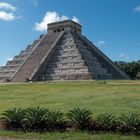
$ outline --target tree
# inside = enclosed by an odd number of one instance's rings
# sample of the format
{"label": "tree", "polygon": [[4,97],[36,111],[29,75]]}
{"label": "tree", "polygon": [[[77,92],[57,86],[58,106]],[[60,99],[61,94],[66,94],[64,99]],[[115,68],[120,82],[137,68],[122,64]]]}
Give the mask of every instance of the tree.
{"label": "tree", "polygon": [[122,70],[127,74],[133,79],[137,79],[136,78],[140,79],[139,77],[140,73],[139,75],[140,71],[140,60],[136,61],[129,62],[119,61],[115,61],[115,64]]}

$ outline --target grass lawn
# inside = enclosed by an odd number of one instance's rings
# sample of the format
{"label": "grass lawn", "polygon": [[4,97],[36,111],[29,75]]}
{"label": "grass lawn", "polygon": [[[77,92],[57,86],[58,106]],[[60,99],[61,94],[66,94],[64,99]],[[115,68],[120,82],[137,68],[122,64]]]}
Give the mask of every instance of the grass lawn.
{"label": "grass lawn", "polygon": [[117,134],[94,134],[78,132],[69,132],[61,133],[57,132],[53,133],[42,133],[44,134],[36,133],[30,133],[24,134],[20,132],[14,132],[8,131],[10,132],[4,131],[0,131],[0,136],[4,137],[6,136],[7,138],[7,136],[12,138],[16,138],[17,139],[15,140],[19,140],[17,138],[21,139],[20,138],[25,139],[40,140],[139,140],[140,137],[136,136],[125,136]]}
{"label": "grass lawn", "polygon": [[[33,83],[5,84],[0,84],[0,114],[5,110],[12,107],[20,107],[24,108],[34,106],[42,106],[50,109],[54,109],[59,110],[65,112],[75,107],[87,108],[91,110],[94,115],[105,112],[110,112],[114,113],[118,115],[121,113],[133,111],[140,112],[140,81],[106,81],[106,83],[103,81],[71,81],[67,82],[63,82],[41,83]],[[56,133],[53,135],[47,134],[41,136],[37,134],[28,134],[35,137],[35,135],[39,136],[43,138],[50,136],[50,140],[56,139],[58,134],[58,140],[60,139],[73,140],[77,139],[84,140],[90,140],[95,139],[109,140],[114,137],[115,140],[121,140],[125,139],[124,136],[105,134],[107,135],[94,135],[78,133],[65,133],[64,134]],[[137,137],[130,137],[127,139],[133,140],[137,139]],[[1,131],[0,134],[5,133],[10,136],[8,132]]]}

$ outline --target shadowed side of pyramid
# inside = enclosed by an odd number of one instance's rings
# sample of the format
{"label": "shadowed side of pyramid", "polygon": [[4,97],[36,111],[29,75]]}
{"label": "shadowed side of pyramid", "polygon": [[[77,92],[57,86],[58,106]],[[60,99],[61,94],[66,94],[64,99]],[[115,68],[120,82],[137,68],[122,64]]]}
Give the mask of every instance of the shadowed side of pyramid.
{"label": "shadowed side of pyramid", "polygon": [[[65,20],[67,21],[63,21],[49,24],[48,27],[48,31],[47,35],[41,36],[36,42],[36,44],[29,46],[26,50],[21,53],[10,62],[8,62],[6,66],[0,68],[0,81],[11,81],[15,82],[32,81],[38,81],[61,80],[78,80],[101,79],[128,79],[128,76],[122,71],[104,54],[94,45],[85,37],[81,33],[81,25],[78,24],[70,20]],[[26,57],[22,57],[24,53]],[[16,62],[20,59],[19,63]]]}

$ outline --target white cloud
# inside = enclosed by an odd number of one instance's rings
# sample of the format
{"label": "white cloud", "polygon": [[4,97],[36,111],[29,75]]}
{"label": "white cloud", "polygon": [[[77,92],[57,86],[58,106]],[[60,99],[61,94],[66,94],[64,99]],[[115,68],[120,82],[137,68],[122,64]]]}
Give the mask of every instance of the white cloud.
{"label": "white cloud", "polygon": [[[17,9],[18,8],[9,3],[4,2],[0,2],[0,9],[3,9],[1,10],[0,11],[0,20],[7,21],[11,21],[17,19],[21,18],[19,16],[18,18],[15,14],[15,12]],[[6,11],[9,10],[11,11]]]}
{"label": "white cloud", "polygon": [[129,56],[128,55],[124,53],[120,53],[118,56],[119,59],[123,59],[128,60],[129,58]]}
{"label": "white cloud", "polygon": [[9,3],[4,2],[0,2],[0,9],[11,10],[12,11],[16,11],[17,7],[16,7]]}
{"label": "white cloud", "polygon": [[140,5],[137,6],[133,9],[133,11],[140,12]]}
{"label": "white cloud", "polygon": [[29,2],[32,2],[34,6],[38,6],[39,0],[29,0]]}
{"label": "white cloud", "polygon": [[0,20],[9,21],[15,20],[17,18],[14,13],[10,12],[10,13],[4,11],[0,11]]}
{"label": "white cloud", "polygon": [[8,57],[7,56],[6,61],[10,61],[13,60],[13,57]]}
{"label": "white cloud", "polygon": [[[35,29],[37,31],[41,31],[42,32],[47,30],[47,24],[54,22],[65,20],[69,19],[70,18],[64,15],[60,16],[59,14],[54,11],[53,12],[49,11],[47,12],[46,13],[42,21],[38,23],[37,21],[35,24],[34,30]],[[72,20],[79,23],[79,19],[75,17],[73,17]]]}
{"label": "white cloud", "polygon": [[96,41],[97,46],[102,46],[106,44],[106,42],[102,40],[97,42]]}
{"label": "white cloud", "polygon": [[77,17],[73,16],[72,19],[74,22],[79,23],[80,23],[80,21]]}

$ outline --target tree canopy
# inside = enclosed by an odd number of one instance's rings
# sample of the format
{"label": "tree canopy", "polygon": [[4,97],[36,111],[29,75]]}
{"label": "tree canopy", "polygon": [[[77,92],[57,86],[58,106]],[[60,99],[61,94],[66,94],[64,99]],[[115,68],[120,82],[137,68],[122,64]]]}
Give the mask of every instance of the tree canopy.
{"label": "tree canopy", "polygon": [[127,74],[131,77],[129,78],[136,79],[140,79],[140,60],[136,61],[129,62],[119,61],[115,61],[115,64],[122,70]]}

